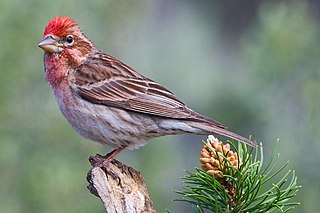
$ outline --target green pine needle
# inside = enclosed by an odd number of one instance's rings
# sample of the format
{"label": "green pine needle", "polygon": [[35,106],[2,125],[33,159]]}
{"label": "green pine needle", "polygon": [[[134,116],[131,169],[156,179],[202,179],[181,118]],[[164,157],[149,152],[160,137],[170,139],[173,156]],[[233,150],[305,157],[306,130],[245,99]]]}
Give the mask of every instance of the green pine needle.
{"label": "green pine needle", "polygon": [[[238,168],[234,168],[229,160],[223,155],[223,162],[218,158],[220,166],[224,175],[223,180],[215,178],[201,169],[196,168],[194,173],[188,172],[184,178],[183,176],[184,184],[182,191],[173,190],[182,196],[174,201],[181,201],[190,203],[193,206],[194,212],[202,213],[206,210],[219,213],[224,212],[234,213],[243,212],[288,212],[301,203],[290,201],[297,193],[301,186],[297,185],[297,178],[294,171],[289,170],[285,172],[288,162],[281,166],[278,165],[279,155],[275,153],[276,147],[275,146],[270,160],[263,169],[264,158],[262,144],[256,148],[248,148],[246,144],[239,143],[237,148],[231,140],[230,144],[238,155],[239,160],[239,164]],[[210,150],[215,152],[218,157],[217,150]]]}

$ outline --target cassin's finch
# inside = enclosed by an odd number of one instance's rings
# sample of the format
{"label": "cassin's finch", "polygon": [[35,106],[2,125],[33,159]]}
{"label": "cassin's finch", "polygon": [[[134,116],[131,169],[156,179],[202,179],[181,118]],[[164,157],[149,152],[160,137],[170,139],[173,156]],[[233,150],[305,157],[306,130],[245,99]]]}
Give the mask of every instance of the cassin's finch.
{"label": "cassin's finch", "polygon": [[37,45],[44,50],[45,76],[53,91],[61,111],[68,121],[79,134],[86,138],[115,148],[106,158],[105,162],[112,160],[119,152],[125,148],[135,149],[144,144],[151,138],[168,135],[188,133],[199,134],[208,134],[215,133],[255,146],[253,142],[228,130],[220,123],[195,112],[179,100],[168,90],[152,80],[145,77],[120,61],[98,50],[95,46],[82,32],[76,22],[67,17],[56,17],[51,20],[45,28],[43,40]]}

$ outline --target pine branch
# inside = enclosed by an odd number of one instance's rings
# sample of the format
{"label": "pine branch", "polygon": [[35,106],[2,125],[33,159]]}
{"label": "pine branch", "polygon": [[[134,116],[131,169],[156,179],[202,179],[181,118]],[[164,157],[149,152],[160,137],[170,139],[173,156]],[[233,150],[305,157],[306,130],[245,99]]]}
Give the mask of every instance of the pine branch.
{"label": "pine branch", "polygon": [[[297,193],[301,186],[297,185],[297,178],[294,171],[289,170],[285,172],[288,162],[281,166],[278,165],[279,155],[275,155],[275,147],[271,159],[263,170],[263,150],[262,146],[255,148],[248,148],[248,146],[241,143],[236,147],[233,142],[224,145],[213,136],[209,136],[206,144],[201,151],[201,157],[202,169],[196,168],[194,173],[188,172],[184,179],[184,186],[182,191],[174,191],[183,196],[175,201],[189,202],[193,207],[195,212],[203,212],[205,209],[214,212],[268,212],[288,212],[301,203],[291,201]],[[234,151],[230,150],[232,146]]]}

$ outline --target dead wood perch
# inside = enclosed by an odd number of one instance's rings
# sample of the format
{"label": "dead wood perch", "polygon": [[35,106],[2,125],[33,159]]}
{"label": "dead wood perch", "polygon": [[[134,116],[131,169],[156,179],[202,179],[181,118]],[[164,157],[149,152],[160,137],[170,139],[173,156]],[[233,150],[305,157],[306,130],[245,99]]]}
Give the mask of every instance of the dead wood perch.
{"label": "dead wood perch", "polygon": [[[114,160],[106,166],[101,168],[99,167],[93,167],[88,173],[87,179],[89,183],[88,188],[90,192],[100,198],[108,213],[132,213],[149,212],[156,213],[156,211],[154,210],[152,202],[149,196],[147,186],[141,173],[137,171],[132,168],[127,166],[116,160]],[[95,158],[90,158],[91,165],[95,165]]]}

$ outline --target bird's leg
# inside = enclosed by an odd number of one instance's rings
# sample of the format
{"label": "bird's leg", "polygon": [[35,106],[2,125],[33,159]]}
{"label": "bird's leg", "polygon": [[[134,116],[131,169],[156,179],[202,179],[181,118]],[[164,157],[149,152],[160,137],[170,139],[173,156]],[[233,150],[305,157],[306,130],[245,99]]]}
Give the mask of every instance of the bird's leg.
{"label": "bird's leg", "polygon": [[117,155],[128,146],[120,146],[119,148],[115,149],[107,154],[105,156],[105,161],[112,161],[115,157]]}
{"label": "bird's leg", "polygon": [[[114,179],[118,179],[119,183],[117,184],[120,185],[121,184],[121,180],[119,176],[112,170],[107,169],[107,165],[112,161],[119,169],[120,167],[123,173],[124,169],[124,165],[120,162],[115,160],[116,161],[113,161],[116,155],[120,153],[121,151],[127,147],[128,146],[122,146],[116,149],[115,149],[104,156],[97,154],[94,156],[90,156],[89,159],[90,162],[93,167],[99,167],[107,174],[111,175]],[[91,170],[90,170],[87,175],[87,179],[90,184],[91,177]]]}
{"label": "bird's leg", "polygon": [[121,147],[117,148],[103,156],[99,154],[97,154],[94,156],[90,156],[89,160],[92,165],[93,166],[98,167],[102,167],[107,166],[107,164],[113,160],[117,154],[119,154],[122,150],[126,148],[128,146],[119,146]]}

